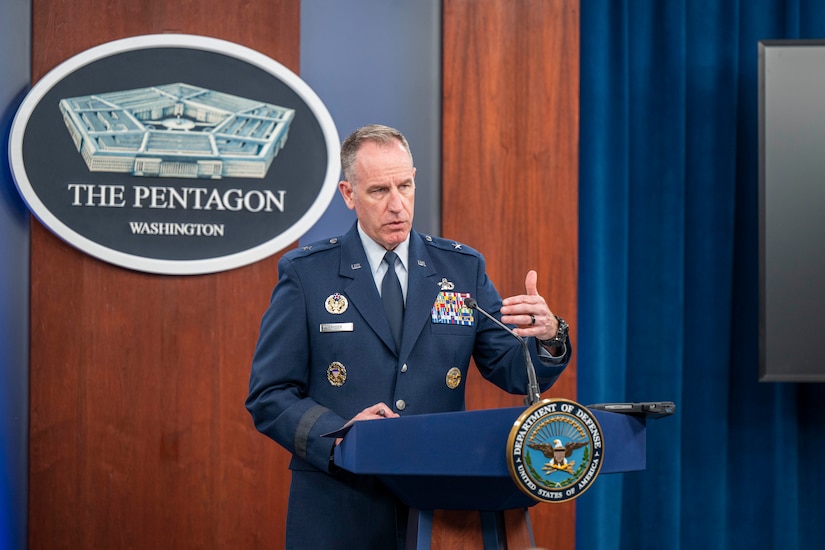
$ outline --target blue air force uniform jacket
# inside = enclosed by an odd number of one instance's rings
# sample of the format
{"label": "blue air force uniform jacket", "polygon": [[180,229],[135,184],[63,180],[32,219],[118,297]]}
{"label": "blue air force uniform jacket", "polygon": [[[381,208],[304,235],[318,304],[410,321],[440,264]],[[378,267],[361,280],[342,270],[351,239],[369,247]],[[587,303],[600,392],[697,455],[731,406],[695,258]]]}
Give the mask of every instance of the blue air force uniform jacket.
{"label": "blue air force uniform jacket", "polygon": [[[294,454],[290,466],[293,473],[287,524],[287,544],[296,548],[384,548],[396,534],[394,499],[373,480],[363,480],[344,472],[330,476],[330,455],[335,440],[321,436],[338,429],[364,408],[382,401],[401,415],[464,410],[467,372],[471,355],[483,376],[509,393],[528,394],[528,383],[522,348],[517,340],[480,314],[460,307],[464,296],[475,298],[480,306],[498,318],[502,299],[487,276],[483,257],[477,251],[449,240],[411,233],[409,250],[407,291],[401,346],[397,349],[355,224],[346,235],[289,252],[279,261],[279,279],[263,319],[252,365],[247,406],[258,429]],[[538,357],[535,340],[528,341],[541,391],[550,388],[569,361],[570,347],[562,361],[547,364]]]}

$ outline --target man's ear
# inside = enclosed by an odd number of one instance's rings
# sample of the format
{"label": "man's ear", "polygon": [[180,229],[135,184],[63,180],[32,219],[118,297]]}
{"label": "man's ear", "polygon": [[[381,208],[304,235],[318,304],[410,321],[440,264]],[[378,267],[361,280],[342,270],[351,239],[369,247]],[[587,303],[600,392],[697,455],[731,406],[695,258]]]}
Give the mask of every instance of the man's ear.
{"label": "man's ear", "polygon": [[355,205],[354,202],[354,190],[351,184],[347,180],[343,180],[339,182],[338,187],[342,197],[344,200],[347,207],[351,210],[353,210]]}

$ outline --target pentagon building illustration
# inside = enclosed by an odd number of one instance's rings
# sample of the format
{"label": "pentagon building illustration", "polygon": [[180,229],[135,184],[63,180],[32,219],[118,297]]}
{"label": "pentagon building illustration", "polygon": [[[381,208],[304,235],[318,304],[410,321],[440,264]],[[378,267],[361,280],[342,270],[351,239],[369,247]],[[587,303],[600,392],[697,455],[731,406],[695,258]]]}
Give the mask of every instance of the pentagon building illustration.
{"label": "pentagon building illustration", "polygon": [[143,88],[62,99],[59,106],[72,139],[90,171],[126,173],[146,177],[171,177],[220,179],[226,177],[264,178],[276,155],[285,145],[295,110],[182,83],[176,83]]}

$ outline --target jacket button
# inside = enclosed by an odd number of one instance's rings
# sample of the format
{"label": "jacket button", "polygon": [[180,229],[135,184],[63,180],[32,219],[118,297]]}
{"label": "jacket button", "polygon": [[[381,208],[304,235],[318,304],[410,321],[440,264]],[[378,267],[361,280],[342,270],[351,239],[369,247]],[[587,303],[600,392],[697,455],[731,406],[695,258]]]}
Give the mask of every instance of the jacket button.
{"label": "jacket button", "polygon": [[406,405],[405,401],[400,399],[398,400],[397,400],[395,404],[397,409],[400,411],[402,411],[405,409]]}
{"label": "jacket button", "polygon": [[404,373],[407,371],[407,366],[405,363],[401,368],[401,372]]}

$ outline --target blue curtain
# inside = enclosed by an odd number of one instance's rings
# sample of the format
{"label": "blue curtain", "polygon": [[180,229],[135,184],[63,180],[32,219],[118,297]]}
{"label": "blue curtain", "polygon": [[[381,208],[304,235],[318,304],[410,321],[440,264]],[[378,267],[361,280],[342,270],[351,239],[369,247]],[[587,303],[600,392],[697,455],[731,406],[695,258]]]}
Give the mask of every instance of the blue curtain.
{"label": "blue curtain", "polygon": [[611,401],[671,400],[677,403],[677,415],[648,422],[646,471],[601,477],[577,502],[577,542],[580,549],[825,548],[825,477],[818,467],[825,455],[825,384],[758,383],[758,40],[825,37],[825,2],[809,0],[581,0],[580,236],[578,358],[578,401],[584,404]]}

